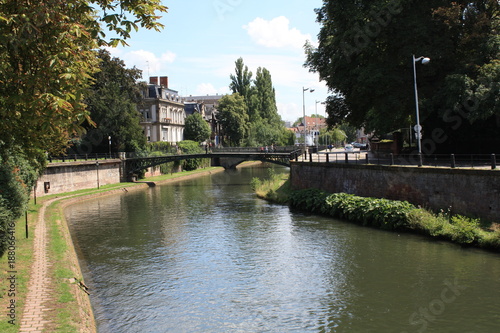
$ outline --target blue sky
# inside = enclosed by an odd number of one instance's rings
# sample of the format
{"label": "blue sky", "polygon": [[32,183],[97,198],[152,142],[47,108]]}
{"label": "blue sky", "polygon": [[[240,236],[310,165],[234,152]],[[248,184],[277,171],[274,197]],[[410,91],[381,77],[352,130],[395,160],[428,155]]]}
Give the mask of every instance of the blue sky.
{"label": "blue sky", "polygon": [[316,90],[311,93],[305,92],[306,116],[316,112],[324,115],[324,107],[320,102],[325,100],[328,92],[324,83],[319,81],[318,75],[303,67],[305,59],[303,45],[307,39],[315,45],[320,27],[316,20],[314,9],[322,6],[322,0],[272,0],[268,1],[256,0],[207,0],[175,1],[162,1],[169,9],[160,21],[166,27],[160,32],[140,30],[128,41],[129,47],[121,47],[109,50],[113,55],[125,61],[127,67],[136,67],[143,70],[143,76],[145,80],[150,76],[169,76],[169,88],[179,91],[182,96],[229,93],[230,74],[234,74],[235,62],[240,56],[255,76],[258,67],[265,67],[270,71],[276,92],[278,111],[283,120],[293,121],[302,116],[302,87],[308,87]]}

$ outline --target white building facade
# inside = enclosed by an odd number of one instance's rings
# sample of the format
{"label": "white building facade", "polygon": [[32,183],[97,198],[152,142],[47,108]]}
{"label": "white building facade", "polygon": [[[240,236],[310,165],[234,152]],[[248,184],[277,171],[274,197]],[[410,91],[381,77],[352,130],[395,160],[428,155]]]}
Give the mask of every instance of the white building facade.
{"label": "white building facade", "polygon": [[184,139],[183,135],[186,116],[184,108],[184,101],[177,91],[168,88],[168,77],[150,77],[150,81],[143,93],[143,99],[142,103],[138,105],[138,110],[141,115],[141,125],[147,138],[148,142],[156,142],[161,141],[176,144]]}

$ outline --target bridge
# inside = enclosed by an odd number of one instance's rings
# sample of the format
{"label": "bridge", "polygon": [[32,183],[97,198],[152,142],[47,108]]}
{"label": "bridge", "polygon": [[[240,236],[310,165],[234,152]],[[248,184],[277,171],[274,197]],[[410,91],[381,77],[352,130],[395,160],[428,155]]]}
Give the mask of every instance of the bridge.
{"label": "bridge", "polygon": [[275,151],[269,152],[254,148],[237,148],[235,149],[228,148],[224,149],[214,149],[214,151],[200,154],[182,154],[146,157],[131,157],[127,158],[122,161],[125,173],[124,174],[130,176],[142,170],[152,167],[160,165],[165,163],[190,159],[208,158],[212,160],[212,166],[221,166],[227,169],[235,168],[239,164],[246,161],[258,161],[267,162],[289,167],[291,160],[296,160],[300,154],[300,150],[283,148]]}

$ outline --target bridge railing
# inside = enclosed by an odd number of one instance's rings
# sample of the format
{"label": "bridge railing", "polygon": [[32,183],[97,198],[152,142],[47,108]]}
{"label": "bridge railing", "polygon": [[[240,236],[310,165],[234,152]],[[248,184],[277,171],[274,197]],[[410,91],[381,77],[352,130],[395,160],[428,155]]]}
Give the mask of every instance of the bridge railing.
{"label": "bridge railing", "polygon": [[50,163],[71,162],[84,161],[97,160],[118,159],[120,158],[119,153],[94,153],[90,154],[71,154],[59,156],[55,156],[47,155],[47,161]]}
{"label": "bridge railing", "polygon": [[[222,153],[226,152],[247,153],[258,153],[265,152],[265,146],[261,146],[257,147],[232,147],[212,148],[211,151],[214,152],[218,152]],[[267,152],[285,153],[289,153],[294,151],[298,149],[298,147],[292,146],[277,146],[273,147],[271,146],[267,146]]]}
{"label": "bridge railing", "polygon": [[328,152],[316,154],[312,153],[300,155],[296,160],[300,162],[316,162],[339,163],[362,164],[389,165],[438,167],[461,168],[486,168],[497,169],[498,156],[495,154],[434,154],[430,155],[408,154],[393,155],[395,154],[377,155],[364,152]]}

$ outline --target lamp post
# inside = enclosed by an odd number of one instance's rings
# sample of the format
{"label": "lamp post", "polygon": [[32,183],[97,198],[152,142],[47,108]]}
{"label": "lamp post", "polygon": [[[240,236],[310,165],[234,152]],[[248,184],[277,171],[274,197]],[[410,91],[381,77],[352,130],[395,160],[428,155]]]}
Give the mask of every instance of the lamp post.
{"label": "lamp post", "polygon": [[[316,123],[316,131],[317,129],[316,138],[316,144],[318,150],[319,141],[319,137],[320,127],[317,121]],[[318,103],[324,104],[325,103],[317,100],[315,102],[315,110],[316,116],[320,116],[318,114],[317,107]],[[319,153],[319,150],[318,151]]]}
{"label": "lamp post", "polygon": [[101,188],[100,187],[99,182],[99,161],[96,161],[96,165],[97,177],[97,189]]}
{"label": "lamp post", "polygon": [[304,127],[303,131],[304,141],[304,155],[306,152],[306,128],[305,111],[305,91],[309,91],[310,93],[314,92],[314,89],[306,88],[303,87],[303,123]]}
{"label": "lamp post", "polygon": [[430,62],[430,58],[421,56],[422,57],[417,58],[416,59],[414,54],[413,57],[413,62],[414,84],[415,99],[416,107],[416,120],[417,124],[414,128],[416,132],[416,135],[418,144],[419,162],[419,166],[423,165],[422,164],[421,157],[422,150],[421,149],[421,132],[422,128],[420,124],[419,112],[418,97],[417,87],[416,70],[416,63],[420,61],[423,65],[424,65]]}
{"label": "lamp post", "polygon": [[109,150],[109,154],[111,159],[111,136],[108,136]]}

